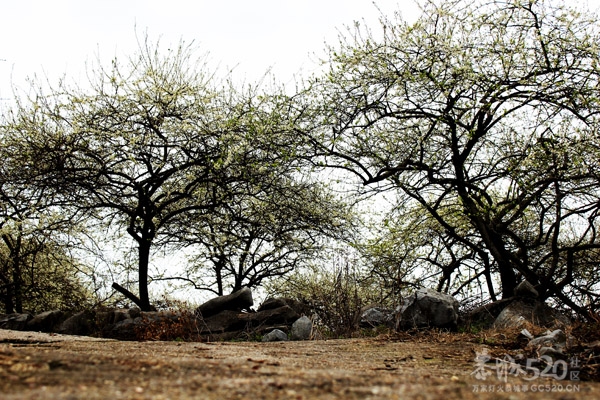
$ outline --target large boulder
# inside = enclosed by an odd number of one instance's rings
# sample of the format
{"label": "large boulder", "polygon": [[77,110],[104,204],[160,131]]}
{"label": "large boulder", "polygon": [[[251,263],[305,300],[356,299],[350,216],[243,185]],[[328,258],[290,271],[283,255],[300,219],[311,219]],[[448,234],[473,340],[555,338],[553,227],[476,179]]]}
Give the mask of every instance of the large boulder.
{"label": "large boulder", "polygon": [[210,317],[224,311],[239,311],[250,308],[253,304],[253,300],[251,290],[247,287],[245,287],[240,290],[230,294],[214,298],[200,305],[196,310],[196,315],[203,318]]}
{"label": "large boulder", "polygon": [[491,328],[494,322],[503,309],[512,302],[515,298],[505,298],[507,299],[502,299],[482,305],[476,308],[471,310],[460,318],[459,326],[460,325],[469,330],[474,329],[479,330]]}
{"label": "large boulder", "polygon": [[458,318],[458,311],[459,305],[458,301],[449,295],[425,288],[418,290],[406,299],[400,310],[396,326],[398,330],[429,327],[434,327],[448,329],[456,329]]}
{"label": "large boulder", "polygon": [[571,323],[569,319],[561,313],[543,302],[533,298],[521,298],[513,301],[503,309],[493,323],[493,328],[525,328],[531,325],[554,329],[563,328]]}
{"label": "large boulder", "polygon": [[27,325],[30,320],[33,319],[33,315],[26,313],[11,313],[13,314],[0,315],[0,329],[22,330],[27,330]]}
{"label": "large boulder", "polygon": [[268,298],[263,302],[257,310],[257,312],[278,308],[287,305],[300,315],[310,315],[314,312],[308,305],[296,300],[289,298]]}
{"label": "large boulder", "polygon": [[54,310],[50,311],[43,312],[34,316],[31,320],[27,322],[27,326],[26,330],[30,331],[51,332],[55,332],[55,330],[62,322],[66,320],[69,316],[68,314],[60,310]]}
{"label": "large boulder", "polygon": [[86,336],[95,333],[97,329],[96,322],[96,313],[91,310],[87,311],[82,311],[75,314],[68,318],[57,326],[55,330],[56,333],[72,335],[77,335]]}

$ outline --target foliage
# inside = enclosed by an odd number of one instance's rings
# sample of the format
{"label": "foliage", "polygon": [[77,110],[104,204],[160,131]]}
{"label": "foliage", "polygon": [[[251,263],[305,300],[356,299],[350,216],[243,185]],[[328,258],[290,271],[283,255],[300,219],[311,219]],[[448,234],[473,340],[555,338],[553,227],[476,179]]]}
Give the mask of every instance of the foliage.
{"label": "foliage", "polygon": [[[335,167],[349,172],[377,191],[395,191],[403,208],[425,212],[438,242],[429,248],[444,254],[443,265],[457,258],[451,273],[457,278],[474,268],[485,277],[489,293],[510,297],[521,278],[534,283],[543,298],[554,297],[583,316],[588,301],[598,305],[598,247],[597,224],[600,190],[597,171],[600,86],[598,19],[592,14],[580,12],[556,2],[518,0],[479,2],[459,1],[424,2],[422,15],[413,25],[397,19],[383,18],[381,36],[359,27],[341,39],[338,47],[330,49],[329,72],[311,81],[305,92],[298,96],[296,108],[304,118],[297,128],[312,149],[315,165]],[[441,259],[429,257],[424,261],[434,268]],[[415,235],[426,233],[420,229],[413,229]]]}
{"label": "foliage", "polygon": [[[138,296],[115,282],[113,287],[146,311],[152,309],[148,293],[150,259],[154,249],[172,250],[191,245],[213,246],[207,251],[211,258],[229,256],[229,250],[237,251],[228,265],[236,263],[234,289],[248,278],[255,285],[270,274],[279,275],[293,268],[295,255],[313,250],[309,240],[300,240],[319,229],[323,214],[303,217],[301,207],[285,210],[289,215],[275,222],[282,224],[266,238],[264,222],[247,212],[263,212],[264,206],[274,211],[260,216],[268,221],[288,206],[292,197],[309,199],[319,193],[312,184],[301,184],[294,136],[288,134],[286,104],[279,95],[267,96],[250,86],[239,91],[227,80],[218,80],[202,58],[194,59],[192,48],[182,43],[162,55],[160,46],[146,41],[128,63],[123,64],[115,59],[109,68],[99,67],[91,73],[90,88],[70,87],[63,82],[47,94],[41,85],[33,86],[34,93],[9,114],[6,130],[23,156],[22,165],[33,174],[27,185],[31,187],[57,191],[66,205],[110,228],[128,234],[137,246],[137,269]],[[257,226],[262,230],[256,240],[269,243],[267,255],[253,251],[257,258],[275,254],[274,269],[257,270],[257,263],[247,265],[239,262],[240,246],[258,246],[247,241],[246,233],[230,223]],[[222,294],[223,278],[217,265],[214,271]],[[227,234],[225,254],[213,254],[222,250],[221,234]],[[294,255],[279,267],[280,253]],[[287,231],[294,231],[298,236],[286,239]],[[238,266],[246,269],[237,274]],[[328,214],[325,223],[333,221]]]}
{"label": "foliage", "polygon": [[[66,253],[63,244],[53,241],[49,238],[31,235],[26,236],[19,232],[8,233],[5,225],[2,235],[3,240],[0,244],[0,278],[2,282],[0,289],[0,300],[6,313],[21,312],[37,313],[44,311],[59,309],[65,311],[78,311],[86,308],[91,305],[92,297],[80,274],[82,267],[77,265],[77,260]],[[15,251],[18,255],[15,261]]]}
{"label": "foliage", "polygon": [[35,312],[55,309],[70,310],[82,310],[92,301],[89,289],[82,281],[83,276],[87,271],[87,266],[83,265],[72,252],[73,243],[81,232],[80,219],[67,207],[62,207],[62,200],[53,187],[33,187],[29,184],[35,179],[35,171],[24,166],[28,165],[23,162],[27,157],[16,146],[5,126],[0,131],[0,158],[4,161],[0,165],[0,299],[5,313],[22,312]]}

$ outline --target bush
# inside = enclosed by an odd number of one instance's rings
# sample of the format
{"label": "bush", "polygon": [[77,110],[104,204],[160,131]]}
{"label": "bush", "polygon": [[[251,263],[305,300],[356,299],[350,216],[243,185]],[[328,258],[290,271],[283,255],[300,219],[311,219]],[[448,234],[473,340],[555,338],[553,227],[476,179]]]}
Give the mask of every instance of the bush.
{"label": "bush", "polygon": [[339,263],[330,269],[315,267],[301,271],[297,271],[287,277],[276,280],[267,285],[266,289],[270,297],[281,297],[290,298],[306,305],[312,310],[312,315],[317,331],[322,329],[322,334],[327,337],[350,337],[358,331],[361,308],[372,304],[392,306],[386,295],[382,292],[376,280],[370,275],[365,273],[353,262],[343,259],[343,263]]}

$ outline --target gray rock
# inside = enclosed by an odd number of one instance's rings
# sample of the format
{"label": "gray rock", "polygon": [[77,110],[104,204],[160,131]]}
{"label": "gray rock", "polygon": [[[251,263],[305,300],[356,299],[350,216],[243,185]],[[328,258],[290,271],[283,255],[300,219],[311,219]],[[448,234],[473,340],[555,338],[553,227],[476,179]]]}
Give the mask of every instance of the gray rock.
{"label": "gray rock", "polygon": [[68,318],[63,322],[56,327],[56,333],[72,335],[89,335],[95,332],[96,328],[95,317],[95,311],[81,311]]}
{"label": "gray rock", "polygon": [[217,314],[223,311],[239,311],[250,308],[253,304],[252,291],[247,287],[245,287],[240,290],[231,294],[214,298],[199,306],[196,310],[196,314],[204,318],[206,318]]}
{"label": "gray rock", "polygon": [[27,325],[30,320],[33,319],[33,315],[26,313],[11,313],[13,314],[1,315],[0,318],[0,328],[2,329],[19,330],[24,331],[22,330],[27,330]]}
{"label": "gray rock", "polygon": [[287,334],[284,332],[278,329],[274,329],[274,330],[264,335],[262,339],[263,342],[286,341],[289,341]]}
{"label": "gray rock", "polygon": [[311,336],[313,324],[311,320],[305,316],[303,316],[297,320],[292,324],[291,333],[291,340],[309,340]]}
{"label": "gray rock", "polygon": [[525,328],[531,325],[552,328],[561,328],[570,324],[569,319],[555,309],[536,299],[524,298],[512,302],[503,309],[493,323],[493,328]]}
{"label": "gray rock", "polygon": [[35,316],[31,320],[27,322],[27,330],[33,331],[48,332],[54,332],[56,327],[69,317],[67,314],[60,310],[54,310],[41,313]]}
{"label": "gray rock", "polygon": [[286,300],[282,298],[267,298],[261,305],[257,310],[257,312],[259,312],[274,309],[281,307],[288,305],[287,304]]}
{"label": "gray rock", "polygon": [[128,318],[120,321],[115,324],[114,325],[107,336],[113,338],[121,340],[133,340],[137,339],[137,330],[141,326],[142,320],[141,316],[134,319]]}
{"label": "gray rock", "polygon": [[363,311],[360,316],[360,327],[367,327],[388,326],[393,328],[394,315],[392,310],[380,307],[371,307]]}
{"label": "gray rock", "polygon": [[314,312],[309,306],[303,303],[293,299],[289,298],[268,298],[263,302],[257,310],[257,312],[265,311],[271,309],[279,308],[284,306],[288,306],[294,310],[299,315],[310,315]]}
{"label": "gray rock", "polygon": [[412,295],[408,297],[400,310],[398,317],[397,329],[407,329],[429,327],[456,329],[458,318],[458,309],[459,305],[458,301],[451,296],[429,289],[419,289]]}
{"label": "gray rock", "polygon": [[211,334],[227,332],[240,331],[256,328],[260,326],[270,326],[287,325],[298,319],[298,314],[288,306],[284,306],[278,308],[265,310],[260,312],[250,313],[244,313],[228,310],[223,311],[215,315],[203,319],[199,319],[198,326],[201,334]]}

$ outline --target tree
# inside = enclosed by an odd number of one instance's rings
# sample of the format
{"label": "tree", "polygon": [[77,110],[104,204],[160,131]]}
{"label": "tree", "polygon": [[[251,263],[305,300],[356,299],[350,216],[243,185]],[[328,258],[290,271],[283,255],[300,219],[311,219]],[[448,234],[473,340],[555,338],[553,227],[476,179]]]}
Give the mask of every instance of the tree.
{"label": "tree", "polygon": [[66,241],[71,240],[78,226],[78,219],[76,215],[69,213],[67,208],[58,211],[59,200],[51,188],[34,188],[27,184],[31,177],[28,170],[22,168],[26,155],[17,151],[9,136],[2,132],[0,136],[0,156],[4,162],[0,166],[0,300],[6,313],[46,311],[59,308],[65,310],[85,308],[92,298],[81,279],[82,265],[67,249],[65,245]]}
{"label": "tree", "polygon": [[223,295],[225,286],[229,284],[233,293],[243,287],[258,287],[267,279],[283,276],[313,260],[327,245],[327,239],[348,239],[353,229],[353,218],[348,206],[334,197],[327,188],[307,179],[301,180],[292,176],[286,166],[280,164],[272,172],[268,186],[261,182],[262,190],[250,190],[247,196],[238,196],[235,203],[217,208],[201,227],[204,231],[194,232],[195,224],[184,224],[189,228],[181,242],[192,245],[199,244],[190,273],[200,277],[194,281],[205,281],[203,288],[213,291],[218,295]]}
{"label": "tree", "polygon": [[28,102],[21,102],[11,124],[15,135],[20,134],[37,174],[35,185],[58,187],[72,205],[109,225],[122,227],[134,240],[138,249],[138,272],[139,298],[118,284],[112,285],[136,303],[143,311],[152,309],[148,292],[148,269],[152,248],[168,243],[167,231],[170,224],[177,223],[182,215],[203,215],[232,200],[245,183],[258,177],[250,175],[255,169],[232,168],[238,159],[253,152],[254,132],[268,128],[266,123],[261,127],[247,127],[243,125],[244,115],[252,111],[252,97],[245,98],[226,81],[221,83],[201,62],[192,59],[192,49],[182,44],[162,57],[158,47],[147,42],[125,67],[115,60],[110,69],[98,69],[89,89],[72,89],[63,84],[48,95],[38,88],[37,95]]}
{"label": "tree", "polygon": [[[472,2],[460,1],[424,2],[422,15],[414,24],[383,18],[381,37],[359,27],[330,51],[330,70],[325,76],[315,79],[298,102],[298,109],[307,119],[297,130],[307,139],[319,164],[343,169],[355,175],[363,184],[401,191],[403,201],[417,204],[441,226],[441,232],[482,257],[489,257],[492,269],[499,277],[503,297],[510,297],[521,276],[535,284],[543,297],[554,297],[583,315],[585,306],[566,293],[583,289],[576,283],[591,264],[581,265],[581,260],[595,259],[600,244],[596,233],[600,189],[594,168],[597,158],[600,63],[598,49],[598,24],[595,15],[574,10],[556,2],[528,0]],[[598,302],[597,280],[593,290],[584,289]]]}
{"label": "tree", "polygon": [[[209,244],[211,239],[190,237],[186,231],[209,235],[212,228],[229,235],[242,235],[214,222],[215,218],[237,218],[235,207],[246,207],[253,201],[280,201],[277,196],[290,193],[295,184],[290,183],[288,192],[277,193],[285,187],[272,182],[279,172],[281,181],[295,179],[292,173],[300,168],[296,151],[296,137],[289,134],[286,96],[264,94],[252,85],[236,91],[231,81],[218,79],[203,60],[193,58],[193,48],[182,44],[161,56],[160,46],[146,42],[125,66],[114,60],[110,68],[93,71],[89,89],[72,88],[63,83],[47,95],[38,86],[35,98],[21,102],[9,125],[29,155],[29,168],[35,172],[34,187],[55,187],[70,206],[110,227],[126,231],[137,246],[138,295],[115,282],[112,287],[134,302],[143,310],[151,310],[148,288],[150,259],[154,249],[176,249],[189,244]],[[254,275],[254,285],[263,280],[265,272]],[[245,273],[233,286],[237,289],[249,274]],[[253,238],[252,246],[265,237]]]}
{"label": "tree", "polygon": [[428,213],[418,205],[411,207],[400,204],[389,211],[375,231],[372,239],[361,242],[359,247],[363,257],[370,266],[371,274],[376,275],[391,294],[401,296],[404,289],[410,287],[433,286],[436,290],[466,299],[474,299],[479,302],[488,297],[495,301],[494,282],[491,263],[486,252],[478,251],[456,239],[456,234],[470,242],[478,243],[467,223],[452,222],[458,228],[454,235],[450,234]]}

